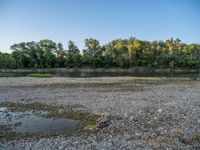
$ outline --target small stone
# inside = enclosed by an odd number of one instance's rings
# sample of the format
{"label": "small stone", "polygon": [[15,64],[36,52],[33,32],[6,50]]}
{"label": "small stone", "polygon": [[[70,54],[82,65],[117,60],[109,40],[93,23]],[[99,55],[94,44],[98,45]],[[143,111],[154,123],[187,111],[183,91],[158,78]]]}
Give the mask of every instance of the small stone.
{"label": "small stone", "polygon": [[127,112],[126,114],[125,112],[124,117],[127,118],[128,116]]}
{"label": "small stone", "polygon": [[160,114],[162,111],[162,109],[161,108],[157,110]]}
{"label": "small stone", "polygon": [[107,113],[103,113],[102,112],[101,117],[107,117],[105,118],[110,117],[111,117],[111,114],[106,112]]}
{"label": "small stone", "polygon": [[97,120],[96,125],[97,128],[103,128],[109,126],[111,122],[111,115],[108,113],[103,113],[99,119]]}

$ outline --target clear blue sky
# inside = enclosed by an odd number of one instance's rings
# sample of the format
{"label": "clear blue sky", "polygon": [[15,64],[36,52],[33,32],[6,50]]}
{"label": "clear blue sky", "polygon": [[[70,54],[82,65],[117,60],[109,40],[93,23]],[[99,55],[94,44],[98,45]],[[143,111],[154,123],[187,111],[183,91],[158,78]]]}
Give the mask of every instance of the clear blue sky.
{"label": "clear blue sky", "polygon": [[37,41],[43,39],[51,39],[57,42],[62,42],[66,48],[68,40],[74,40],[80,49],[84,47],[84,39],[92,37],[98,39],[102,45],[103,44],[117,38],[127,38],[133,36],[143,40],[165,40],[171,37],[178,38],[187,43],[200,43],[200,0],[0,0],[0,50],[4,52],[9,52],[9,48],[12,44],[25,41]]}

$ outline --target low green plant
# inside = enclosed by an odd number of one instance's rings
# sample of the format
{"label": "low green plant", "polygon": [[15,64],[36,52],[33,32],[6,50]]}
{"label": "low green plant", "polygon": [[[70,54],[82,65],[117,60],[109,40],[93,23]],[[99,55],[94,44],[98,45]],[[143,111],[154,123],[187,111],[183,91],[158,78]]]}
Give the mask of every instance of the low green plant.
{"label": "low green plant", "polygon": [[33,77],[40,78],[44,78],[53,77],[53,74],[49,74],[45,73],[47,74],[39,73],[35,73],[31,74],[28,74],[27,77]]}

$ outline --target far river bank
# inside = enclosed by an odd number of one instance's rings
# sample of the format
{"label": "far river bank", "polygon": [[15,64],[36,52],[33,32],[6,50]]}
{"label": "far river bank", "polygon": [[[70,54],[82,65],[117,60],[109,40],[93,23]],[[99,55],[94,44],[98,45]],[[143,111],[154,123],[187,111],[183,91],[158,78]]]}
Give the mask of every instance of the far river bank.
{"label": "far river bank", "polygon": [[174,72],[178,73],[183,72],[200,72],[200,68],[193,69],[185,68],[178,68],[174,69],[168,68],[154,68],[140,67],[136,67],[134,68],[127,68],[129,69],[123,68],[31,68],[13,69],[0,69],[0,72],[34,72],[46,72],[53,71],[70,72],[76,72],[74,71],[81,72],[124,72],[141,73],[151,73],[149,72],[156,73],[167,73]]}

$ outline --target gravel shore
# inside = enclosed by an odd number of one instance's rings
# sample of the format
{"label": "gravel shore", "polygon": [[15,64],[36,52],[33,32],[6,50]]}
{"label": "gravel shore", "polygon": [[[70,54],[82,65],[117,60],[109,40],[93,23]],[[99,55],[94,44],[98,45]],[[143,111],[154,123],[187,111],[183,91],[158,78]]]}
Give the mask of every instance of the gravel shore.
{"label": "gravel shore", "polygon": [[109,127],[89,133],[67,137],[62,136],[38,139],[36,140],[16,140],[3,143],[0,143],[0,149],[30,149],[34,150],[41,149],[168,149],[200,149],[200,81],[196,81],[185,79],[174,79],[169,81],[165,78],[145,78],[123,77],[117,77],[111,78],[107,77],[101,78],[63,78],[59,77],[47,78],[34,78],[23,77],[19,78],[0,78],[0,102],[6,102],[29,103],[38,102],[48,104],[75,105],[80,105],[93,113],[102,113],[107,112],[114,116],[120,116],[120,120],[112,120],[112,123]]}

